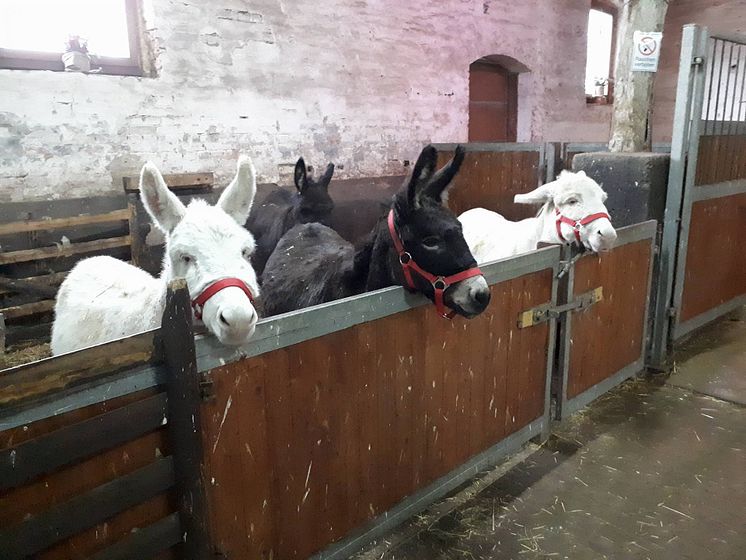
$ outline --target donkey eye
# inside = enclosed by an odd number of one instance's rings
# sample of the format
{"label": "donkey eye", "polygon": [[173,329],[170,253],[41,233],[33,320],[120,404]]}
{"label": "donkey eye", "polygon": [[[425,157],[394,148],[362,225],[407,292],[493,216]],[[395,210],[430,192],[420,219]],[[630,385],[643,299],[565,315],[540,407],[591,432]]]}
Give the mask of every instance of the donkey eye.
{"label": "donkey eye", "polygon": [[435,236],[430,236],[423,239],[422,243],[425,247],[432,248],[436,247],[439,243],[439,238]]}
{"label": "donkey eye", "polygon": [[248,247],[246,247],[242,249],[242,254],[243,258],[247,260],[247,261],[251,259],[252,254],[252,250]]}
{"label": "donkey eye", "polygon": [[194,262],[194,258],[190,255],[186,254],[182,255],[181,255],[180,259],[184,264],[189,265],[193,263]]}
{"label": "donkey eye", "polygon": [[578,199],[574,198],[570,198],[566,203],[570,205],[576,205],[579,203]]}

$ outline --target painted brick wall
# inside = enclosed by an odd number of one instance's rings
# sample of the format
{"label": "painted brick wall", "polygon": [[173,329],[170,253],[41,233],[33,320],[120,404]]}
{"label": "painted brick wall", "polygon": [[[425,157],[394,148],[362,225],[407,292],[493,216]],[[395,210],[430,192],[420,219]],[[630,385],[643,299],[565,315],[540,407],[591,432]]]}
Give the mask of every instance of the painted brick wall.
{"label": "painted brick wall", "polygon": [[155,54],[156,78],[143,78],[0,70],[0,201],[73,197],[120,192],[122,175],[136,174],[145,159],[152,159],[166,172],[214,170],[222,181],[231,173],[237,152],[243,150],[255,157],[261,181],[286,181],[299,154],[318,167],[330,159],[343,167],[336,176],[350,178],[404,173],[403,160],[415,158],[423,143],[467,140],[469,63],[490,53],[511,56],[532,70],[519,79],[519,140],[604,140],[608,137],[609,107],[586,106],[583,93],[586,19],[591,0],[440,0],[436,2],[318,0],[220,0],[209,3],[195,0],[144,0],[147,32]]}

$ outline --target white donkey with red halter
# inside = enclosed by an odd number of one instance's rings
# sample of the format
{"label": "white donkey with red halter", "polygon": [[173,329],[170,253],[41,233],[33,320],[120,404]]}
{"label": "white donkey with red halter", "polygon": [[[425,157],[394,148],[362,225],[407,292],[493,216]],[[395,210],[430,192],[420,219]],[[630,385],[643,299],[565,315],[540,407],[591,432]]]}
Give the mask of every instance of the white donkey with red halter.
{"label": "white donkey with red halter", "polygon": [[464,237],[473,255],[479,264],[535,250],[538,243],[565,244],[577,243],[594,252],[607,251],[613,247],[617,236],[604,202],[608,196],[597,183],[582,171],[576,173],[562,171],[555,181],[546,184],[529,193],[516,195],[513,201],[523,204],[543,204],[536,217],[515,222],[507,220],[500,214],[481,208],[474,208],[463,213],[458,217],[462,224]]}
{"label": "white donkey with red halter", "polygon": [[201,200],[194,200],[187,207],[170,191],[155,165],[148,163],[143,167],[140,178],[141,197],[145,207],[155,223],[167,236],[162,274],[157,279],[139,268],[107,256],[92,257],[78,263],[63,282],[57,296],[51,346],[53,354],[57,355],[128,336],[160,326],[169,281],[175,278],[185,278],[191,299],[195,317],[225,345],[241,345],[248,341],[254,331],[258,316],[253,301],[259,292],[256,275],[249,261],[256,245],[253,236],[244,228],[256,191],[255,171],[250,158],[243,156],[238,161],[236,176],[220,197],[216,205],[212,206]]}

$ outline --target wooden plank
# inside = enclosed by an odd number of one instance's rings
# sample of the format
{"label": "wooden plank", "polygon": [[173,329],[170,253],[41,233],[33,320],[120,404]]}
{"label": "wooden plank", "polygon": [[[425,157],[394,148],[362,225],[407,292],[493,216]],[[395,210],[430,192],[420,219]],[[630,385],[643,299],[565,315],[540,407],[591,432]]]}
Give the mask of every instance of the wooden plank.
{"label": "wooden plank", "polygon": [[57,290],[58,289],[49,287],[22,279],[16,279],[8,278],[4,276],[0,276],[0,287],[4,288],[10,291],[25,293],[52,299],[56,296]]}
{"label": "wooden plank", "polygon": [[111,517],[137,504],[145,501],[165,491],[174,484],[174,467],[172,457],[166,457],[158,460],[132,473],[102,485],[87,493],[54,507],[15,526],[3,529],[0,533],[0,546],[7,560],[20,560],[28,556],[39,552],[58,542]]}
{"label": "wooden plank", "polygon": [[[50,474],[42,476],[27,484],[3,493],[0,499],[0,528],[10,527],[92,490],[101,485],[151,464],[155,458],[169,455],[168,438],[165,427]],[[153,517],[150,513],[139,516],[128,510],[129,528],[126,520],[121,520],[122,528],[125,533],[139,524],[147,524],[175,511],[173,495],[168,495],[165,504],[160,505],[160,513]],[[110,543],[116,541],[116,535],[108,534]],[[110,534],[113,527],[110,523]]]}
{"label": "wooden plank", "polygon": [[153,557],[160,552],[182,542],[182,533],[180,527],[178,514],[174,513],[163,519],[144,528],[140,528],[127,537],[113,545],[89,557],[89,560],[128,560],[133,559],[144,560]]}
{"label": "wooden plank", "polygon": [[[164,174],[163,177],[168,187],[173,190],[181,190],[192,189],[200,187],[210,190],[214,184],[214,175],[211,171],[204,173],[192,173],[170,174]],[[123,185],[126,193],[139,193],[139,176],[135,177],[123,177]]]}
{"label": "wooden plank", "polygon": [[8,319],[14,319],[34,315],[51,311],[54,309],[55,301],[53,300],[42,300],[44,301],[30,303],[1,309],[0,310]]}
{"label": "wooden plank", "polygon": [[[170,455],[171,451],[166,425],[145,435],[41,477],[12,490],[0,492],[0,530],[14,525],[87,492],[114,479],[133,472],[152,463],[155,458]],[[153,523],[175,511],[174,491],[169,491],[104,521],[55,545],[35,558],[39,560],[68,560],[72,558],[86,558],[91,554],[122,539],[136,529]],[[39,437],[54,430],[98,415],[155,394],[154,390],[147,390],[48,418],[23,426],[0,432],[0,449]]]}
{"label": "wooden plank", "polygon": [[0,490],[16,487],[43,474],[49,473],[61,467],[124,443],[159,428],[165,422],[167,397],[162,393],[81,422],[64,427],[45,435],[17,446],[0,451]]}
{"label": "wooden plank", "polygon": [[697,166],[695,180],[697,186],[713,184],[721,182],[746,178],[746,159],[743,152],[746,148],[746,135],[739,135],[709,135],[701,137],[699,143]]}
{"label": "wooden plank", "polygon": [[[510,220],[516,220],[532,217],[536,209],[529,205],[517,205],[513,203],[513,195],[534,190],[539,183],[541,170],[538,150],[534,152],[478,152],[467,151],[460,172],[454,179],[449,198],[449,207],[457,214],[476,207],[481,207],[500,213]],[[440,151],[438,165],[445,163],[452,157],[453,153]]]}
{"label": "wooden plank", "polygon": [[184,545],[184,558],[188,560],[199,560],[212,555],[209,537],[209,525],[205,503],[205,486],[201,466],[203,452],[200,425],[200,390],[193,333],[191,301],[185,280],[179,279],[169,283],[160,336],[167,372],[167,391],[169,399],[169,431],[172,443]]}
{"label": "wooden plank", "polygon": [[[65,271],[61,272],[56,272],[42,275],[19,278],[8,278],[8,280],[16,281],[20,281],[29,286],[40,287],[38,288],[52,290],[56,293],[56,288],[52,288],[59,285],[69,273],[69,271]],[[15,291],[11,288],[5,287],[2,286],[2,280],[0,280],[0,295],[11,293]]]}
{"label": "wooden plank", "polygon": [[70,256],[90,252],[122,247],[129,246],[132,238],[128,235],[118,237],[65,245],[0,253],[0,265]]}
{"label": "wooden plank", "polygon": [[153,330],[108,343],[5,370],[0,378],[0,409],[35,401],[51,393],[56,393],[101,378],[137,364],[147,363],[154,359],[154,336],[157,331]]}
{"label": "wooden plank", "polygon": [[[65,560],[89,558],[107,548],[134,535],[142,529],[156,523],[172,514],[176,513],[173,504],[173,489],[156,496],[103,521],[56,544],[36,556],[33,560]],[[181,545],[177,544],[171,548],[150,557],[151,560],[181,560]],[[131,560],[140,560],[140,557],[134,556]]]}
{"label": "wooden plank", "polygon": [[66,218],[79,215],[92,215],[103,214],[123,209],[126,206],[123,195],[119,194],[115,196],[88,197],[69,199],[42,200],[19,202],[6,202],[0,208],[0,223],[31,221],[47,219]]}
{"label": "wooden plank", "polygon": [[7,347],[13,347],[25,342],[36,341],[43,343],[48,342],[51,336],[52,321],[49,322],[41,322],[31,325],[12,325],[6,327],[6,341]]}
{"label": "wooden plank", "polygon": [[129,213],[127,209],[123,209],[101,214],[89,214],[74,216],[67,218],[58,218],[22,221],[0,224],[0,235],[10,235],[19,233],[50,230],[76,226],[107,223],[129,220]]}

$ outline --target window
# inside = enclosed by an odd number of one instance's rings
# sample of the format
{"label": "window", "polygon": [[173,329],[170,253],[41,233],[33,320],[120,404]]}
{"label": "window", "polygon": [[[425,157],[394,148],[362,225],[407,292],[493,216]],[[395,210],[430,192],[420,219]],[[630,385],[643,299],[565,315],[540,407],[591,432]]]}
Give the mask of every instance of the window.
{"label": "window", "polygon": [[95,73],[126,75],[142,75],[139,36],[139,12],[137,0],[1,0],[0,5],[0,68],[17,69],[65,71],[65,67]]}
{"label": "window", "polygon": [[613,5],[604,3],[599,0],[592,3],[593,8],[589,11],[588,22],[586,69],[585,84],[585,92],[587,101],[595,103],[606,103],[611,102],[613,90],[613,61],[615,41],[615,19],[616,11]]}

